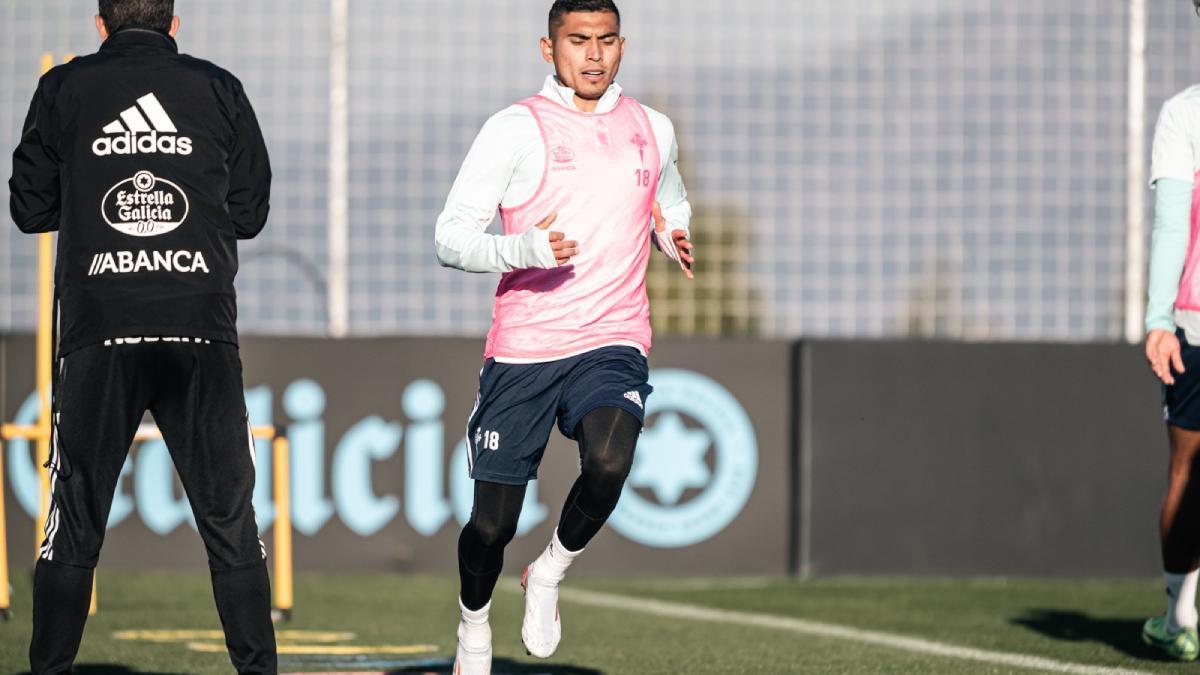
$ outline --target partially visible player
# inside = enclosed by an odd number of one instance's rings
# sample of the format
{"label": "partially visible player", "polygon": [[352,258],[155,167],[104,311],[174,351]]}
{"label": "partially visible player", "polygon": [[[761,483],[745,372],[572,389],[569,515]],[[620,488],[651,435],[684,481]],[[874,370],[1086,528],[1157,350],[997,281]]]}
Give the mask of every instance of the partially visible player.
{"label": "partially visible player", "polygon": [[116,486],[134,434],[147,408],[154,414],[185,489],[207,552],[215,600],[233,667],[240,673],[277,673],[268,576],[251,502],[255,473],[237,343],[235,289],[237,240],[256,237],[267,219],[271,175],[267,153],[255,114],[238,79],[216,65],[179,53],[174,37],[179,26],[172,0],[100,0],[95,25],[103,42],[98,51],[51,70],[38,83],[13,160],[9,211],[24,233],[59,231],[54,291],[59,329],[53,395],[50,510],[34,576],[30,661],[33,674],[70,672],[82,639],[93,579]]}
{"label": "partially visible player", "polygon": [[[1160,513],[1160,534],[1167,603],[1166,613],[1145,621],[1142,638],[1176,660],[1195,661],[1200,653],[1195,605],[1200,564],[1200,246],[1196,245],[1200,229],[1200,214],[1193,205],[1200,204],[1196,189],[1200,170],[1200,86],[1193,86],[1167,101],[1162,107],[1153,141],[1151,183],[1156,192],[1146,326],[1146,356],[1155,375],[1163,382],[1164,413],[1170,445],[1168,482]],[[1193,0],[1199,14],[1200,0]]]}
{"label": "partially visible player", "polygon": [[[549,11],[549,36],[540,40],[543,57],[555,67],[540,93],[503,110],[486,122],[466,157],[436,226],[436,251],[442,264],[471,272],[501,272],[477,400],[468,422],[469,455],[475,486],[473,514],[460,535],[458,553],[461,584],[456,673],[489,673],[491,660],[490,601],[502,565],[504,548],[514,536],[527,482],[535,476],[553,426],[580,445],[581,473],[572,488],[549,546],[522,574],[526,605],[521,635],[528,652],[543,659],[554,653],[561,636],[557,589],[567,570],[614,509],[631,466],[649,393],[647,355],[652,342],[645,282],[652,240],[691,276],[690,206],[676,166],[677,148],[670,120],[624,95],[614,81],[624,52],[618,8],[609,0],[557,0]],[[503,220],[504,235],[485,234],[498,206]]]}

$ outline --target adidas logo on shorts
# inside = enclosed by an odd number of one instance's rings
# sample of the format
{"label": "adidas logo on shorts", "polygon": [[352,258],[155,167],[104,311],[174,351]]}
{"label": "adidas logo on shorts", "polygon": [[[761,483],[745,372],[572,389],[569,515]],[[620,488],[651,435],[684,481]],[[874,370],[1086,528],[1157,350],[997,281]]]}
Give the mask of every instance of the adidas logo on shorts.
{"label": "adidas logo on shorts", "polygon": [[639,408],[645,409],[640,395],[638,391],[634,390],[634,391],[625,392],[624,397],[627,399],[637,404]]}
{"label": "adidas logo on shorts", "polygon": [[93,153],[98,156],[143,154],[156,153],[190,155],[192,151],[192,141],[190,137],[176,135],[178,130],[154,94],[150,93],[137,99],[136,104],[121,112],[118,118],[103,127],[102,133],[107,134],[94,140],[92,146]]}

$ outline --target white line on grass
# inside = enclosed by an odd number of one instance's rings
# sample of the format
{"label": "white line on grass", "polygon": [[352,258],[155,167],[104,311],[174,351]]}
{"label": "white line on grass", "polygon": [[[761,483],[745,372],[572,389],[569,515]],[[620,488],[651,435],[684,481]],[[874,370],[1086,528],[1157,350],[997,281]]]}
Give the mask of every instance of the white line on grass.
{"label": "white line on grass", "polygon": [[895,634],[803,619],[705,607],[681,603],[642,599],[612,594],[564,588],[560,592],[563,599],[575,603],[681,619],[769,628],[814,636],[847,640],[912,652],[1022,668],[1081,675],[1150,675],[1143,671],[1087,665],[1022,654],[963,647]]}
{"label": "white line on grass", "polygon": [[760,590],[769,588],[776,581],[765,577],[742,577],[714,578],[698,577],[694,578],[668,579],[656,581],[654,585],[656,589],[672,591],[706,591],[729,590]]}

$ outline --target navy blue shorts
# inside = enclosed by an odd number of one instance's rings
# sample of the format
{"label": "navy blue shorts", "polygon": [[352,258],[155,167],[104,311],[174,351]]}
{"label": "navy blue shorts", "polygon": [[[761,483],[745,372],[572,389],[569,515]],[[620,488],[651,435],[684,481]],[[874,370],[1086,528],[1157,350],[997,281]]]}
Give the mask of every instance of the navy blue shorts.
{"label": "navy blue shorts", "polygon": [[1174,373],[1176,383],[1171,386],[1162,386],[1165,421],[1169,424],[1193,431],[1200,431],[1200,347],[1189,344],[1182,329],[1177,329],[1176,334],[1181,346],[1181,355],[1184,365],[1185,373]]}
{"label": "navy blue shorts", "polygon": [[481,373],[479,393],[467,427],[471,477],[478,480],[507,484],[522,485],[535,478],[555,420],[563,436],[573,440],[576,427],[584,415],[598,407],[616,407],[626,410],[644,422],[644,404],[653,389],[648,383],[648,361],[638,350],[630,347],[605,347],[576,356],[550,362],[527,364],[500,363],[488,358]]}

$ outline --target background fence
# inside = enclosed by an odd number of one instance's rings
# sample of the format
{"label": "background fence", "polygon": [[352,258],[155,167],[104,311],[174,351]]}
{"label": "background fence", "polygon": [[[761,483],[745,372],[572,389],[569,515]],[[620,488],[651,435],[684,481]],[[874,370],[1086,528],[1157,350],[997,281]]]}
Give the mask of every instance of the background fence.
{"label": "background fence", "polygon": [[[931,336],[968,339],[1117,340],[1122,334],[1129,14],[1126,3],[1111,0],[976,2],[964,0],[768,0],[749,4],[707,0],[625,1],[622,6],[628,49],[620,80],[630,94],[672,116],[679,135],[682,168],[692,196],[702,272],[691,285],[659,260],[651,271],[657,328],[668,333],[794,337]],[[467,147],[487,115],[536,90],[547,71],[535,48],[545,29],[546,0],[352,0],[348,1],[348,328],[352,334],[480,334],[487,328],[494,277],[440,269],[432,255],[432,226]],[[264,127],[276,174],[271,221],[261,238],[244,246],[239,282],[241,326],[248,333],[320,334],[327,330],[331,53],[328,0],[179,1],[181,50],[219,62],[243,78]],[[0,5],[0,135],[5,149],[15,146],[43,51],[89,53],[98,43],[90,19],[96,4],[85,0],[1,0]],[[1162,101],[1192,81],[1200,65],[1200,23],[1183,0],[1149,2],[1147,136]],[[0,230],[0,332],[34,327],[34,243],[11,228]]]}

